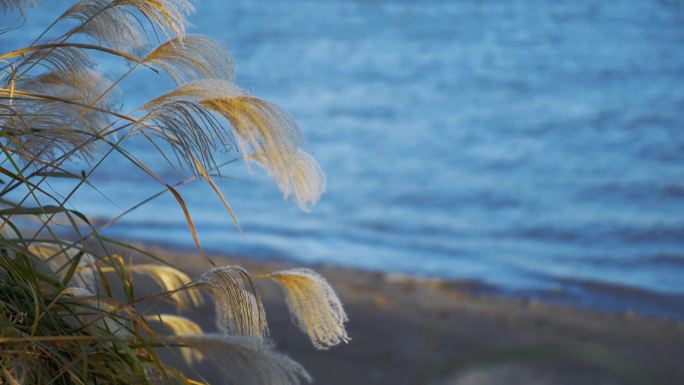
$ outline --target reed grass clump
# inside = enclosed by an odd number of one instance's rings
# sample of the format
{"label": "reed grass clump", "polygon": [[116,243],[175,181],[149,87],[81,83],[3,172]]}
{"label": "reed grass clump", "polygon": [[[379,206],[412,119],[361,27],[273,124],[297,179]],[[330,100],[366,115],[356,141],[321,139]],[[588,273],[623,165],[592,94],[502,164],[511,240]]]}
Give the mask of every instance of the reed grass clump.
{"label": "reed grass clump", "polygon": [[[286,197],[291,196],[305,210],[317,201],[325,188],[325,178],[316,161],[306,152],[303,139],[294,121],[277,106],[256,98],[235,85],[233,61],[224,45],[208,37],[187,34],[186,16],[194,9],[188,0],[78,0],[26,46],[0,53],[0,282],[0,384],[206,384],[191,366],[200,361],[213,359],[229,384],[298,384],[312,380],[302,366],[274,350],[255,279],[273,279],[281,285],[294,322],[307,334],[316,348],[322,349],[349,340],[344,327],[347,317],[337,296],[324,278],[308,269],[286,270],[256,277],[238,266],[217,266],[204,254],[192,217],[177,187],[197,179],[208,183],[237,226],[237,218],[214,179],[224,164],[216,154],[236,151],[242,160],[263,166]],[[146,202],[167,193],[177,201],[207,272],[194,279],[157,255],[105,236],[101,231]],[[95,188],[91,176],[110,157],[121,157],[160,186],[161,191],[104,223],[97,224],[71,204],[73,195],[84,186]],[[168,77],[176,87],[129,111],[121,108],[128,95],[124,81],[137,70]],[[191,175],[182,181],[167,181],[126,147],[132,137],[141,138],[157,151],[160,159]],[[216,309],[216,331],[206,331],[183,315],[185,311],[201,305],[210,298]],[[0,9],[24,17],[41,2],[30,0],[0,0]],[[104,58],[121,62],[121,73],[99,73],[98,62]],[[153,283],[158,291],[142,296],[136,289],[141,278]],[[172,304],[177,314],[162,313],[156,304]],[[162,360],[160,351],[174,352],[182,360]],[[146,262],[125,257],[126,253],[144,254]],[[17,27],[0,28],[0,34],[17,33]],[[58,193],[52,182],[69,187]]]}

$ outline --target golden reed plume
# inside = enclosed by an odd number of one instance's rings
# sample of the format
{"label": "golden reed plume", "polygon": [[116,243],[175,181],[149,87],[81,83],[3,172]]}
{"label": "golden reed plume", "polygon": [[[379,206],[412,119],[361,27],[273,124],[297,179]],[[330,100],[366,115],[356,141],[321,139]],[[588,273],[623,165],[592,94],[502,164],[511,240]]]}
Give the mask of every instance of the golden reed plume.
{"label": "golden reed plume", "polygon": [[275,272],[266,276],[278,282],[285,292],[287,305],[294,322],[303,332],[307,334],[316,348],[321,349],[326,349],[330,347],[350,340],[344,326],[348,319],[341,302],[332,288],[324,278],[310,269],[298,268]]}

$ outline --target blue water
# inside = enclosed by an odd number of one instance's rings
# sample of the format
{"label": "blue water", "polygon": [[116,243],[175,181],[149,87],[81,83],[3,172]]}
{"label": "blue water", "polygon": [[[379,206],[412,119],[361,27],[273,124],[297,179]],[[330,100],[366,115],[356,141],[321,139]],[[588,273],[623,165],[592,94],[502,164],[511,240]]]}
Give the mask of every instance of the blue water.
{"label": "blue water", "polygon": [[[283,198],[257,167],[249,174],[241,162],[223,169],[230,178],[220,183],[241,221],[245,237],[241,236],[207,186],[195,184],[181,188],[207,250],[264,258],[284,258],[306,263],[335,264],[424,275],[473,279],[507,290],[522,292],[563,292],[582,304],[611,292],[600,306],[625,310],[634,307],[684,318],[684,32],[684,5],[675,1],[515,1],[294,1],[206,0],[197,4],[193,32],[214,36],[228,45],[236,61],[237,83],[258,96],[277,103],[295,117],[328,178],[328,192],[311,212],[305,213]],[[189,247],[193,245],[181,211],[170,196],[151,202],[109,231],[112,235]],[[77,208],[107,218],[160,189],[135,171],[120,179],[125,162],[118,159],[112,169],[95,174],[97,185],[112,202],[105,202],[95,191],[84,189],[77,198]],[[134,99],[160,92],[168,85],[145,72],[125,84]],[[176,177],[149,148],[130,149],[170,178]],[[664,298],[666,304],[653,311],[650,306]]]}

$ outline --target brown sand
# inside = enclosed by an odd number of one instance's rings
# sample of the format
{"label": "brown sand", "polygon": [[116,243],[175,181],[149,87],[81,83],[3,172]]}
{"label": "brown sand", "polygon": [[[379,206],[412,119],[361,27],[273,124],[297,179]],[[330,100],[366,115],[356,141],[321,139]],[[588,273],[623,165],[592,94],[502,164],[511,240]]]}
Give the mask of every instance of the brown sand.
{"label": "brown sand", "polygon": [[[374,273],[334,267],[315,268],[328,279],[341,297],[349,316],[348,330],[352,342],[326,351],[315,351],[305,335],[292,325],[279,288],[271,282],[259,282],[259,288],[263,296],[272,336],[279,350],[287,353],[304,365],[314,378],[314,383],[328,385],[379,384],[406,385],[432,384],[436,385],[553,384],[684,384],[684,323],[642,317],[631,314],[612,314],[478,293],[467,282],[415,279],[403,276]],[[194,254],[159,249],[153,251],[194,276],[207,269],[208,264]],[[211,257],[220,264],[238,264],[253,273],[265,273],[293,266],[282,262],[256,262],[243,259]],[[207,304],[195,314],[187,314],[208,330],[213,330],[213,308]],[[200,373],[213,383],[221,383],[210,367],[200,367]]]}

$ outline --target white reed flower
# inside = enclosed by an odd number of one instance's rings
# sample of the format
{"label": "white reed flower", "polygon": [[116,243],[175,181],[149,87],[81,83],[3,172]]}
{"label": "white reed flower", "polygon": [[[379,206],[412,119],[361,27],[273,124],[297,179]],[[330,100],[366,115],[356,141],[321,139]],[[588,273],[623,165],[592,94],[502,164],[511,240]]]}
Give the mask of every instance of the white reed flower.
{"label": "white reed flower", "polygon": [[273,273],[268,276],[280,284],[286,294],[286,302],[294,323],[305,333],[309,336],[314,346],[319,349],[325,349],[343,342],[347,343],[350,339],[347,334],[344,324],[348,319],[341,302],[332,288],[324,278],[310,269],[298,268]]}
{"label": "white reed flower", "polygon": [[245,270],[238,266],[224,266],[211,269],[201,276],[199,282],[209,284],[212,290],[216,308],[216,326],[222,333],[246,336],[260,340],[267,338],[269,333],[264,309],[257,291],[251,278]]}

